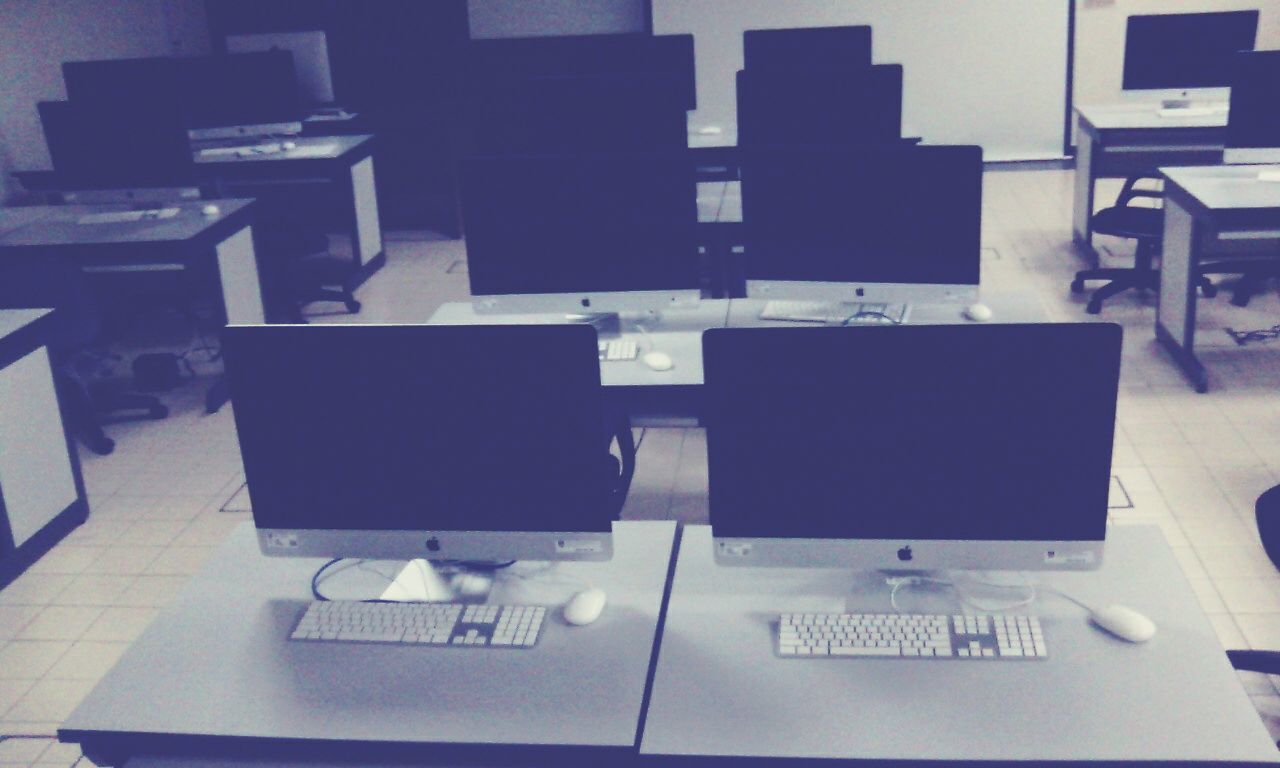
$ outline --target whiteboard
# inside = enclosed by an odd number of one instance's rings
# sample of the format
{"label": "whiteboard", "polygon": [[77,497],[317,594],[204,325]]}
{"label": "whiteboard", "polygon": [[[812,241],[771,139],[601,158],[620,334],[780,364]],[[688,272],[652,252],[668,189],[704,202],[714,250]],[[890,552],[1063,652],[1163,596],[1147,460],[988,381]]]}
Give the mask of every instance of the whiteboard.
{"label": "whiteboard", "polygon": [[698,109],[690,115],[691,129],[717,126],[729,134],[736,133],[735,72],[742,67],[742,32],[751,29],[868,24],[872,26],[874,62],[904,64],[904,135],[919,135],[932,144],[981,144],[987,160],[1037,160],[1063,157],[1066,103],[1069,0],[675,0],[652,0],[653,34],[693,33],[695,40]]}

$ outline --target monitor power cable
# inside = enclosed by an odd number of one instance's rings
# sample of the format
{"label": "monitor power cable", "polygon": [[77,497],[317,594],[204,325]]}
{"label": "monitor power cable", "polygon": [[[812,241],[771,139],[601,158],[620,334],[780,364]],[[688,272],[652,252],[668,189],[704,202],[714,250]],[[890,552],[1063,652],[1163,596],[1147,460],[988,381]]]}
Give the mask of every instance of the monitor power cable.
{"label": "monitor power cable", "polygon": [[846,326],[858,319],[871,317],[878,318],[885,321],[890,324],[897,325],[903,324],[901,320],[893,317],[885,313],[876,311],[859,311],[848,317],[840,324]]}

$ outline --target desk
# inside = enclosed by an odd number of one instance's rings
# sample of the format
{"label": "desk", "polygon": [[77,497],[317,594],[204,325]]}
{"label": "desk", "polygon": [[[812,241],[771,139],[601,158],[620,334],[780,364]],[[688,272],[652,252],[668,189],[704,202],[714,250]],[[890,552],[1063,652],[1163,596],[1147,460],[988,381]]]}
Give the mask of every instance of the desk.
{"label": "desk", "polygon": [[[173,203],[180,211],[173,218],[102,224],[78,224],[81,216],[129,209],[123,205],[71,205],[0,209],[0,278],[6,274],[6,261],[34,258],[65,259],[80,265],[85,271],[185,267],[213,257],[218,272],[223,305],[228,324],[260,324],[265,322],[265,306],[252,233],[252,200],[214,200],[221,211],[215,217],[201,214],[205,201]],[[221,381],[213,386],[205,399],[208,412],[215,412],[227,399],[225,388]]]}
{"label": "desk", "polygon": [[1227,114],[1171,118],[1160,117],[1155,105],[1118,104],[1082,106],[1076,108],[1078,122],[1073,213],[1073,240],[1095,267],[1099,257],[1092,244],[1091,217],[1094,211],[1094,186],[1098,178],[1122,178],[1138,174],[1155,175],[1161,165],[1210,165],[1222,163]]}
{"label": "desk", "polygon": [[[355,270],[345,286],[350,290],[357,288],[385,263],[374,176],[374,137],[370,135],[345,135],[341,136],[302,136],[292,139],[297,146],[292,150],[263,154],[208,156],[195,149],[193,155],[199,175],[216,183],[222,196],[253,197],[253,188],[265,185],[291,185],[324,184],[338,190],[348,214],[345,223],[349,233]],[[333,147],[328,154],[316,154],[317,149]]]}
{"label": "desk", "polygon": [[[1208,255],[1228,254],[1235,258],[1261,252],[1273,258],[1280,255],[1280,183],[1258,181],[1257,175],[1265,166],[1218,166],[1160,169],[1166,180],[1164,226],[1159,294],[1156,315],[1156,337],[1169,351],[1198,392],[1208,391],[1207,371],[1194,354],[1196,315],[1195,277],[1199,262]],[[1271,166],[1269,170],[1280,170],[1280,166]]]}
{"label": "desk", "polygon": [[[703,381],[701,333],[707,329],[725,327],[730,307],[729,300],[703,299],[695,308],[666,310],[647,333],[641,333],[630,319],[624,320],[622,338],[634,340],[639,346],[642,354],[656,349],[671,356],[675,366],[669,371],[652,371],[641,360],[601,362],[601,379],[607,398],[620,404],[636,426],[677,424],[696,427],[700,406],[700,392]],[[462,325],[481,324],[557,324],[566,322],[565,314],[505,315],[476,314],[470,302],[445,303],[430,318],[429,323]]]}
{"label": "desk", "polygon": [[129,210],[126,205],[71,205],[0,209],[0,270],[5,258],[32,256],[72,259],[90,270],[108,267],[145,267],[191,263],[215,254],[227,320],[232,323],[264,323],[264,308],[251,229],[252,200],[214,200],[221,212],[214,217],[201,214],[202,201],[169,204],[180,209],[178,214],[168,219],[99,224],[77,224],[84,215]]}
{"label": "desk", "polygon": [[0,588],[9,583],[67,533],[88,518],[88,505],[77,451],[62,417],[47,343],[53,311],[45,309],[0,310]]}
{"label": "desk", "polygon": [[[496,583],[491,602],[560,605],[586,582],[607,590],[609,602],[600,620],[584,628],[569,627],[555,610],[550,614],[537,646],[527,650],[429,648],[355,644],[288,642],[287,635],[310,599],[309,580],[324,559],[267,558],[260,554],[252,525],[242,525],[171,606],[159,616],[61,727],[58,738],[77,743],[99,765],[118,765],[135,754],[179,751],[185,754],[359,760],[365,764],[393,755],[415,759],[443,754],[445,749],[486,754],[485,747],[538,753],[568,747],[579,764],[609,764],[611,755],[634,753],[675,535],[675,524],[669,521],[615,522],[613,560],[596,563],[560,563],[550,578],[530,572],[527,581],[505,573]],[[387,585],[380,577],[352,569],[324,585],[332,597],[377,596]]]}
{"label": "desk", "polygon": [[[840,612],[847,596],[866,611],[890,611],[887,587],[853,591],[854,575],[848,570],[717,567],[708,526],[684,527],[641,747],[641,755],[679,757],[837,758],[918,761],[1168,761],[1179,764],[1233,760],[1277,764],[1280,757],[1157,527],[1112,526],[1108,531],[1104,566],[1097,572],[1036,575],[1087,603],[1122,603],[1148,614],[1160,629],[1147,645],[1130,645],[1090,628],[1078,606],[1043,592],[1033,607],[1044,623],[1050,657],[1043,661],[985,662],[854,659],[784,659],[774,656],[771,621],[781,612]],[[954,612],[952,593],[914,593],[899,598],[911,610]]]}

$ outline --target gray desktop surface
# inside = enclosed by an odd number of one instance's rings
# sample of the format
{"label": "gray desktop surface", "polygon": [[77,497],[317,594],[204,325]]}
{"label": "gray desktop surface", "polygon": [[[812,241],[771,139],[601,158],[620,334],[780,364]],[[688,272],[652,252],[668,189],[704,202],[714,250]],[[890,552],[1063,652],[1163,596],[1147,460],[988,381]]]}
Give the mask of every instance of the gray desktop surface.
{"label": "gray desktop surface", "polygon": [[[193,239],[238,214],[254,202],[247,199],[222,199],[220,200],[164,203],[156,208],[175,207],[180,209],[179,214],[167,219],[152,219],[130,222],[79,224],[79,219],[85,215],[131,210],[133,206],[122,204],[41,206],[31,208],[25,223],[10,229],[0,230],[0,247],[94,246],[181,242]],[[201,214],[202,207],[215,203],[220,210],[214,217]],[[0,228],[5,219],[0,218]]]}
{"label": "gray desktop surface", "polygon": [[[634,340],[640,348],[640,357],[634,360],[601,363],[601,382],[605,387],[701,386],[703,381],[701,334],[705,329],[725,327],[731,302],[723,299],[703,299],[695,307],[666,310],[662,313],[660,322],[646,322],[646,332],[641,332],[631,323],[624,321],[622,338]],[[567,322],[564,314],[501,315],[477,314],[469,301],[443,304],[430,318],[432,324],[552,324]],[[653,371],[639,359],[649,351],[662,351],[672,358],[675,367],[666,371]]]}
{"label": "gray desktop surface", "polygon": [[[299,136],[288,139],[297,145],[297,150],[285,150],[266,154],[250,154],[242,156],[234,154],[218,155],[202,155],[198,149],[193,150],[193,161],[200,165],[271,162],[317,160],[326,161],[341,157],[374,139],[372,135],[340,135],[338,136]],[[334,147],[333,151],[324,155],[299,154],[298,150],[330,145]],[[266,141],[252,138],[241,142],[233,140],[216,142],[210,146],[242,143],[246,146],[264,143],[278,143],[277,140]]]}
{"label": "gray desktop surface", "polygon": [[53,309],[0,309],[0,341],[16,332],[32,324],[53,312]]}
{"label": "gray desktop surface", "polygon": [[1093,129],[1102,130],[1212,128],[1225,128],[1229,115],[1224,112],[1207,115],[1164,117],[1158,113],[1159,105],[1154,103],[1130,103],[1128,104],[1110,104],[1080,105],[1075,108],[1077,112]]}
{"label": "gray desktop surface", "polygon": [[[309,580],[324,560],[263,557],[250,524],[240,526],[199,575],[152,624],[66,721],[58,735],[92,748],[146,754],[158,743],[257,740],[275,743],[417,745],[553,745],[634,748],[675,532],[674,522],[616,522],[613,560],[600,563],[561,563],[548,572],[501,578],[489,602],[558,606],[588,583],[606,589],[609,602],[600,620],[586,627],[567,626],[556,607],[534,649],[432,648],[288,641],[286,637],[310,598]],[[324,583],[330,597],[376,597],[388,583],[379,576],[352,568]]]}
{"label": "gray desktop surface", "polygon": [[[1122,603],[1147,614],[1159,627],[1157,635],[1144,646],[1125,643],[1088,626],[1081,608],[1043,590],[1032,606],[1019,609],[1042,617],[1050,655],[1044,661],[997,661],[850,659],[784,659],[774,655],[772,622],[782,612],[841,612],[847,596],[858,611],[889,612],[888,589],[879,584],[854,591],[852,571],[718,567],[713,559],[710,527],[685,526],[641,748],[643,755],[798,758],[851,758],[914,761],[1065,761],[1280,762],[1277,752],[1158,528],[1113,526],[1108,529],[1104,566],[1097,572],[1033,574],[1035,580],[1061,588],[1088,604]],[[955,612],[959,604],[948,593],[903,590],[898,597],[905,610]]]}
{"label": "gray desktop surface", "polygon": [[1271,210],[1280,208],[1280,182],[1260,181],[1257,176],[1263,170],[1280,172],[1280,165],[1223,165],[1211,166],[1161,168],[1160,173],[1191,196],[1201,205],[1210,210],[1236,211],[1247,210]]}
{"label": "gray desktop surface", "polygon": [[56,206],[0,206],[0,234],[22,227],[39,220],[48,215]]}
{"label": "gray desktop surface", "polygon": [[[992,318],[987,323],[1040,323],[1049,321],[1048,315],[1039,300],[1031,293],[992,293],[981,296],[983,301],[992,311]],[[815,327],[821,324],[789,321],[764,320],[759,317],[767,302],[761,299],[733,299],[731,303],[727,327],[733,328],[752,327]],[[963,312],[966,305],[934,304],[911,305],[907,325],[922,325],[979,324],[964,317]]]}

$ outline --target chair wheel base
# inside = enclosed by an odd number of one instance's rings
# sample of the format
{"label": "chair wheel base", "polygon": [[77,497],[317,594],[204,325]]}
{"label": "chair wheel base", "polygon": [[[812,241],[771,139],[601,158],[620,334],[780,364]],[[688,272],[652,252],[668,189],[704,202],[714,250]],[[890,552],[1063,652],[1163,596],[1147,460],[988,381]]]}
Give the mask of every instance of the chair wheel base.
{"label": "chair wheel base", "polygon": [[1083,279],[1076,279],[1071,282],[1070,287],[1071,293],[1076,294],[1084,293],[1085,285]]}
{"label": "chair wheel base", "polygon": [[1215,298],[1218,292],[1217,287],[1211,284],[1201,286],[1202,297],[1210,299]]}
{"label": "chair wheel base", "polygon": [[362,308],[362,303],[354,299],[345,302],[345,306],[348,312],[352,314],[355,314],[360,312]]}
{"label": "chair wheel base", "polygon": [[1088,314],[1095,315],[1100,314],[1102,307],[1101,302],[1091,300],[1086,306],[1085,310]]}

